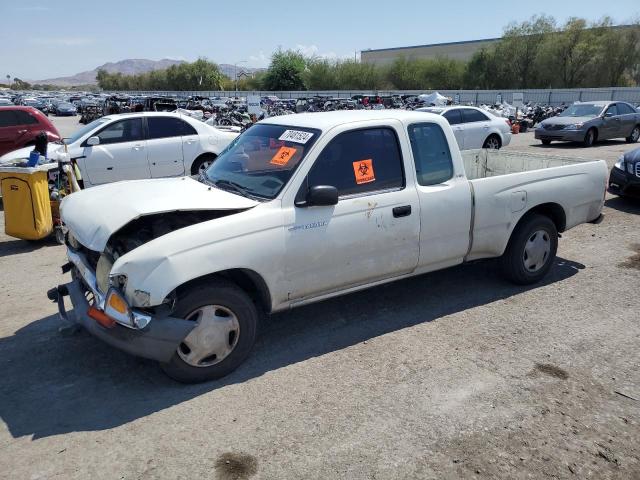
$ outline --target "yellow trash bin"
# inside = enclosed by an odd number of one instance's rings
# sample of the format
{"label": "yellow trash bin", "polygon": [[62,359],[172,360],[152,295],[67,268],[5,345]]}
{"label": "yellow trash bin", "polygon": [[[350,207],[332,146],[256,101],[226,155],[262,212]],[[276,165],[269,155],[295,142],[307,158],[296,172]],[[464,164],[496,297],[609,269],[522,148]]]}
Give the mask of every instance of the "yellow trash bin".
{"label": "yellow trash bin", "polygon": [[38,167],[29,168],[11,167],[0,167],[0,185],[4,207],[5,231],[7,235],[26,240],[38,240],[46,237],[52,233],[53,225],[48,185],[48,168]]}

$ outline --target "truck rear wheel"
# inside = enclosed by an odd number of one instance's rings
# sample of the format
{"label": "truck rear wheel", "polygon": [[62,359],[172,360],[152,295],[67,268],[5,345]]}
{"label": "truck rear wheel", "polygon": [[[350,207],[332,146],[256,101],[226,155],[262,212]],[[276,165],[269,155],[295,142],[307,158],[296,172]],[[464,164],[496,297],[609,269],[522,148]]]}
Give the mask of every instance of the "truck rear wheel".
{"label": "truck rear wheel", "polygon": [[173,316],[193,321],[198,324],[181,343],[169,363],[161,364],[163,371],[175,380],[185,383],[196,383],[221,378],[235,370],[248,356],[255,342],[259,315],[255,305],[251,298],[235,284],[224,280],[218,280],[214,282],[197,286],[179,297]]}
{"label": "truck rear wheel", "polygon": [[512,282],[521,285],[526,285],[539,282],[548,272],[552,265],[556,255],[558,242],[558,235],[556,227],[552,220],[545,215],[534,214],[522,220],[513,232],[506,250],[500,260],[503,275]]}

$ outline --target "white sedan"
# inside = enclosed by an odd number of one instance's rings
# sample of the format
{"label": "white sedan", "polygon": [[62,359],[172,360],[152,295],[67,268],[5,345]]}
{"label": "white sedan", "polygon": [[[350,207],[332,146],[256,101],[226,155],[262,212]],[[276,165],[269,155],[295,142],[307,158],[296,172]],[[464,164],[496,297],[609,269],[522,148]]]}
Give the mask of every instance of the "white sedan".
{"label": "white sedan", "polygon": [[[101,117],[78,130],[73,136],[65,140],[70,158],[75,161],[80,169],[85,188],[117,181],[195,175],[204,171],[239,133],[231,131],[223,131],[187,116],[166,112],[142,112]],[[19,159],[28,158],[31,147],[8,153],[0,158],[0,164]],[[48,155],[53,158],[65,148],[62,144],[49,144]]]}
{"label": "white sedan", "polygon": [[442,115],[450,124],[454,132],[460,150],[468,150],[485,148],[498,149],[509,144],[511,140],[511,124],[507,119],[495,116],[490,113],[475,107],[459,106],[449,107],[424,107],[416,110]]}

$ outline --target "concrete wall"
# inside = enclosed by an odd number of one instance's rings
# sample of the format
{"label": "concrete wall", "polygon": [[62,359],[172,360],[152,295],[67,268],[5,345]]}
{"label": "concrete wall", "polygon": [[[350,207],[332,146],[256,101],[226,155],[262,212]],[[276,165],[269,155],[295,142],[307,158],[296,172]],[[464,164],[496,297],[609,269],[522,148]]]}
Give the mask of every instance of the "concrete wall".
{"label": "concrete wall", "polygon": [[432,59],[438,57],[448,57],[455,60],[468,61],[474,53],[482,48],[487,47],[498,41],[500,39],[486,39],[464,42],[455,42],[429,45],[369,50],[364,50],[360,53],[362,62],[380,65],[388,65],[398,58],[403,56],[409,59]]}

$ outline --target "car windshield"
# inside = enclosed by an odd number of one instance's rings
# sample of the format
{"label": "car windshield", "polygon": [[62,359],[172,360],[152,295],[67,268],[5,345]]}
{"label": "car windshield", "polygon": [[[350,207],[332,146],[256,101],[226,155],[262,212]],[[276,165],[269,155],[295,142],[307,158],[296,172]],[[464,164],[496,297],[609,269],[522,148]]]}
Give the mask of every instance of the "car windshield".
{"label": "car windshield", "polygon": [[102,118],[94,121],[86,125],[77,131],[70,137],[64,140],[66,144],[70,145],[76,142],[86,134],[93,130],[97,127],[108,121],[106,118]]}
{"label": "car windshield", "polygon": [[297,127],[263,124],[256,124],[239,136],[226,148],[204,174],[203,181],[222,189],[232,191],[241,195],[261,199],[274,199],[289,180],[320,134],[319,130]]}
{"label": "car windshield", "polygon": [[596,117],[601,113],[603,109],[603,105],[585,104],[573,104],[560,114],[559,116],[564,117]]}

